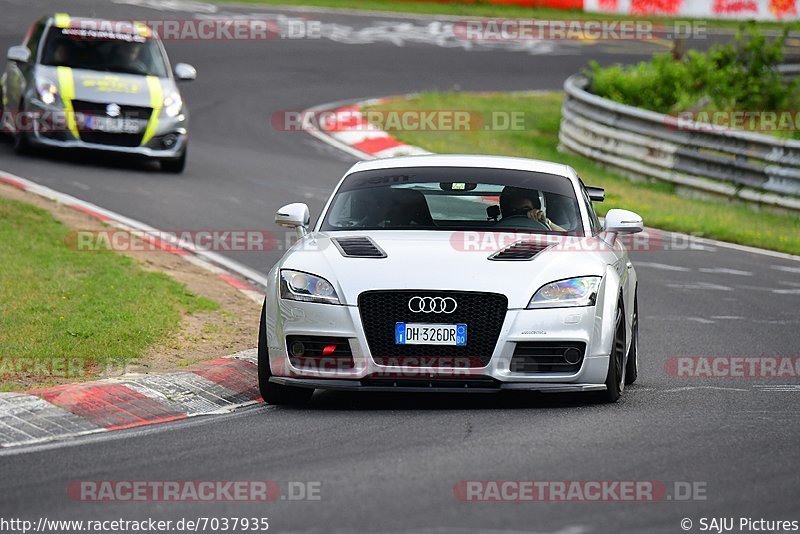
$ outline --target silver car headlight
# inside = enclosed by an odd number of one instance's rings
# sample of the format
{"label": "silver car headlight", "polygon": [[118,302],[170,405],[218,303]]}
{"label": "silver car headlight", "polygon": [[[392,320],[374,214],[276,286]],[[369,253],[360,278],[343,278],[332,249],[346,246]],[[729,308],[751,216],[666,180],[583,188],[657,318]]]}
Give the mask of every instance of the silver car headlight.
{"label": "silver car headlight", "polygon": [[332,284],[323,278],[318,276],[302,272],[290,270],[282,270],[280,273],[280,294],[281,298],[293,300],[334,304],[340,304],[339,298]]}
{"label": "silver car headlight", "polygon": [[528,309],[588,306],[592,306],[596,303],[597,293],[601,280],[600,276],[586,276],[573,278],[552,282],[543,286],[537,290],[527,306]]}
{"label": "silver car headlight", "polygon": [[42,102],[47,105],[53,105],[58,99],[58,86],[50,80],[40,76],[36,81],[37,95]]}
{"label": "silver car headlight", "polygon": [[163,104],[165,112],[167,116],[173,118],[180,114],[183,107],[183,103],[180,94],[176,91],[171,91],[164,99]]}

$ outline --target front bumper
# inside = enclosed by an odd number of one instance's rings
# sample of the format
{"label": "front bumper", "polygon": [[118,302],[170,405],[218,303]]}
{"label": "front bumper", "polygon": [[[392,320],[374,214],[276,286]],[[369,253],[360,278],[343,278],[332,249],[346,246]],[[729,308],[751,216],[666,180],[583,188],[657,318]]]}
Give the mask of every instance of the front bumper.
{"label": "front bumper", "polygon": [[[613,329],[604,318],[602,303],[589,307],[525,310],[508,310],[490,361],[483,367],[430,367],[377,364],[372,357],[363,328],[358,307],[299,302],[272,297],[268,299],[267,316],[279,319],[268,322],[267,335],[273,382],[307,388],[379,391],[441,391],[492,392],[511,389],[550,391],[585,391],[605,389]],[[585,342],[585,349],[580,368],[573,372],[512,372],[511,361],[518,342]],[[351,367],[331,369],[293,366],[286,344],[286,336],[327,336],[347,338],[354,362]]]}
{"label": "front bumper", "polygon": [[[163,116],[159,117],[157,129],[152,138],[145,144],[138,146],[123,146],[115,144],[85,142],[80,136],[77,137],[67,128],[48,129],[41,126],[45,119],[34,121],[33,130],[28,134],[30,145],[69,150],[84,150],[128,155],[163,160],[179,159],[185,151],[188,143],[188,114],[182,114],[172,118]],[[32,99],[27,105],[27,111],[43,118],[51,117],[55,114],[64,113],[62,108],[49,106],[36,99]],[[164,144],[166,136],[174,136],[175,142],[167,148]]]}

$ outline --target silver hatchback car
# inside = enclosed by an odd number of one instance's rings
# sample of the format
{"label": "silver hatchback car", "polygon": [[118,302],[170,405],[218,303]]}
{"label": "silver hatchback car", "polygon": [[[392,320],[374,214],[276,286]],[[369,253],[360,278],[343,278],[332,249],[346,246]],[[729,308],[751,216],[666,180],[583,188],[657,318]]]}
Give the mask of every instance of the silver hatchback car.
{"label": "silver hatchback car", "polygon": [[186,163],[189,115],[175,81],[196,79],[196,70],[189,64],[177,64],[173,73],[162,42],[151,28],[141,23],[79,18],[59,14],[44,17],[33,23],[22,45],[9,48],[7,65],[0,79],[0,90],[2,118],[0,129],[13,134],[15,151],[22,152],[37,146],[71,149],[88,149],[141,156],[159,161],[163,171],[181,173]]}

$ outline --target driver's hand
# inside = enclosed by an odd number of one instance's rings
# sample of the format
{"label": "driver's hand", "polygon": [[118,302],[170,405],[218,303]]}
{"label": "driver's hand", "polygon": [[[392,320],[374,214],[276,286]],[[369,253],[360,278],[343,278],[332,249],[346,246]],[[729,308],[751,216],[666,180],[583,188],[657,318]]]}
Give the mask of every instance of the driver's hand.
{"label": "driver's hand", "polygon": [[544,224],[547,225],[547,219],[544,212],[539,209],[533,209],[527,212],[527,217],[530,219],[535,220]]}

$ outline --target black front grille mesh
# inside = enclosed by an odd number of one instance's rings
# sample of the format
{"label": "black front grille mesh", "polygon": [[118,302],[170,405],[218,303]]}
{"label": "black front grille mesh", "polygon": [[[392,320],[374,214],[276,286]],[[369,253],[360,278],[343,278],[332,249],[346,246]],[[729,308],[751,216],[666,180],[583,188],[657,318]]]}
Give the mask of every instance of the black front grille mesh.
{"label": "black front grille mesh", "polygon": [[534,240],[521,240],[491,255],[489,259],[493,260],[508,261],[520,261],[529,260],[545,249],[551,246],[554,243],[541,242]]}
{"label": "black front grille mesh", "polygon": [[[410,290],[391,291],[367,291],[359,296],[359,308],[366,337],[373,360],[380,365],[397,365],[409,367],[483,367],[488,364],[494,351],[505,317],[508,305],[507,299],[504,295],[488,293],[448,291]],[[466,346],[402,345],[395,344],[396,322],[413,323],[467,324],[467,342]],[[413,296],[432,297],[450,297],[456,300],[458,308],[452,313],[414,313],[409,310],[408,302]]]}
{"label": "black front grille mesh", "polygon": [[347,257],[362,258],[386,258],[385,252],[380,249],[372,240],[367,237],[343,237],[341,238],[334,238],[333,241],[343,256]]}
{"label": "black front grille mesh", "polygon": [[[354,361],[348,339],[340,337],[316,336],[287,336],[286,341],[288,353],[292,366],[301,370],[318,372],[323,371],[349,370],[354,368]],[[328,354],[323,353],[324,347],[334,347],[333,353]],[[298,354],[296,349],[302,347],[302,354]]]}
{"label": "black front grille mesh", "polygon": [[[79,129],[81,140],[88,143],[126,147],[136,147],[141,144],[146,126],[152,112],[152,108],[135,106],[120,105],[120,119],[137,120],[143,124],[140,133],[111,133],[86,129]],[[108,117],[106,110],[108,104],[76,100],[72,100],[74,112],[87,116]]]}
{"label": "black front grille mesh", "polygon": [[[582,342],[558,341],[554,342],[517,342],[510,364],[510,372],[529,373],[574,373],[580,370],[583,362],[586,344]],[[565,358],[565,353],[568,349],[572,351],[568,362]],[[580,354],[575,353],[575,349]]]}

